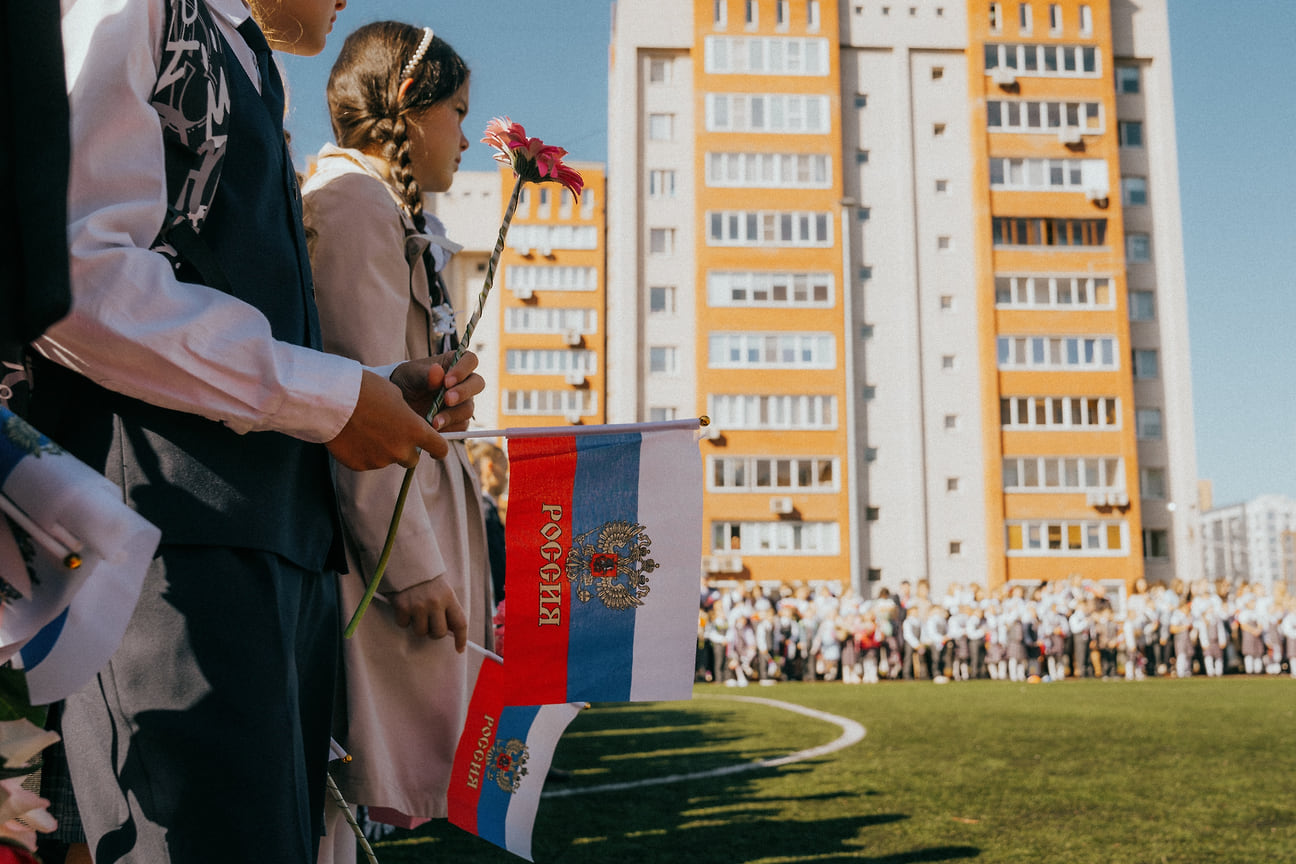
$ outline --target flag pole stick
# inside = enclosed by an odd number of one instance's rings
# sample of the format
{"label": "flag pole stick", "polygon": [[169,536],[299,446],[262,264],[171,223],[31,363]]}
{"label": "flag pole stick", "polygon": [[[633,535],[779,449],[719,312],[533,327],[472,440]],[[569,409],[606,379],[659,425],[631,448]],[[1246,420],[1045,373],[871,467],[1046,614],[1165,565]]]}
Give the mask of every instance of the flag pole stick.
{"label": "flag pole stick", "polygon": [[9,518],[35,541],[60,560],[67,569],[78,569],[83,562],[80,547],[70,548],[36,523],[5,495],[0,494],[0,513]]}
{"label": "flag pole stick", "polygon": [[609,424],[582,426],[532,427],[512,427],[500,429],[480,430],[472,430],[454,433],[443,433],[443,437],[448,440],[461,440],[481,438],[548,437],[578,436],[655,431],[674,429],[696,429],[710,425],[709,417],[704,415],[701,417],[682,420],[621,424]]}
{"label": "flag pole stick", "polygon": [[356,837],[370,864],[378,864],[377,859],[360,826],[351,811],[348,803],[342,795],[332,775],[326,771],[326,785],[336,805],[342,810],[345,819]]}

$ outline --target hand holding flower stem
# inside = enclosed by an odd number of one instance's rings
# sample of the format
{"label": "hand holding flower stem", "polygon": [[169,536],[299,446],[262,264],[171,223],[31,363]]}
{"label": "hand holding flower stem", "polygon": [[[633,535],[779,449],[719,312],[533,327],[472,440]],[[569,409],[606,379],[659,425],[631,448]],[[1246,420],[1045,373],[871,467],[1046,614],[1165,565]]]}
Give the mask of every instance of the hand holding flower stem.
{"label": "hand holding flower stem", "polygon": [[[539,139],[527,137],[522,126],[503,118],[495,118],[488,124],[483,142],[496,148],[495,160],[512,167],[515,175],[514,187],[499,230],[475,309],[447,368],[454,368],[467,350],[491,290],[508,231],[519,201],[525,183],[558,182],[579,199],[584,184],[580,173],[561,162],[566,153],[562,148],[546,145]],[[415,469],[410,467],[405,473],[380,557],[362,598],[344,632],[348,639],[353,635],[379,586],[389,560]],[[437,395],[426,416],[429,424],[442,407],[446,392],[444,387]]]}

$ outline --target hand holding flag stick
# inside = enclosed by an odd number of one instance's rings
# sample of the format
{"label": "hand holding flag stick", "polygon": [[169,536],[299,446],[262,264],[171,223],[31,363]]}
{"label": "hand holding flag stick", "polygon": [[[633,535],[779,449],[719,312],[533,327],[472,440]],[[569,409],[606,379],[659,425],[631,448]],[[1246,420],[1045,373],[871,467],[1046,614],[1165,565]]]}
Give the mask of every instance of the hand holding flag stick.
{"label": "hand holding flag stick", "polygon": [[[467,350],[491,289],[508,230],[517,207],[523,186],[528,183],[557,182],[570,191],[579,200],[583,187],[583,177],[561,161],[568,153],[562,148],[545,144],[541,139],[527,137],[523,127],[505,118],[493,118],[488,124],[482,142],[496,148],[495,160],[512,167],[515,177],[515,184],[501,224],[494,249],[488,263],[483,286],[474,311],[464,330],[460,343],[447,368],[454,368]],[[365,593],[344,632],[347,639],[353,635],[379,586],[389,560],[415,468],[408,468],[404,476],[382,551]],[[429,423],[441,409],[445,396],[444,387],[426,414]]]}

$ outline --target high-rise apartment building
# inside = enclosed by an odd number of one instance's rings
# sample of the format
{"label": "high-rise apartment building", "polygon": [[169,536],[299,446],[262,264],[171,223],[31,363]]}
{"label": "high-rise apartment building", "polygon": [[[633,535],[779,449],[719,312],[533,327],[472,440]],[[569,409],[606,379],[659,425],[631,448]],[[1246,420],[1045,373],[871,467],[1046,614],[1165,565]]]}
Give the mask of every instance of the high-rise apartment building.
{"label": "high-rise apartment building", "polygon": [[1296,500],[1280,495],[1262,495],[1239,504],[1209,510],[1201,515],[1201,539],[1204,577],[1214,580],[1223,580],[1234,585],[1244,582],[1257,583],[1271,590],[1280,585],[1288,596],[1296,596]]}
{"label": "high-rise apartment building", "polygon": [[1196,479],[1167,16],[1165,0],[1141,3],[764,0],[619,0],[614,9],[609,94],[606,412],[612,423],[707,414],[704,568],[714,577],[840,582],[868,593],[903,580],[929,579],[935,591],[956,583],[1038,582],[1075,574],[1112,584],[1198,575]]}

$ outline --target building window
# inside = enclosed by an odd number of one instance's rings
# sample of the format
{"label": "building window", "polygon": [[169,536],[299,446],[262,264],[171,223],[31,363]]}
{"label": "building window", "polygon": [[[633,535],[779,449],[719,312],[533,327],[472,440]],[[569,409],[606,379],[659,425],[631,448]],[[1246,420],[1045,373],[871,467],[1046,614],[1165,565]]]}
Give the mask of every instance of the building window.
{"label": "building window", "polygon": [[984,49],[986,73],[990,73],[999,68],[1011,70],[1016,76],[1035,77],[1100,77],[1100,50],[1094,46],[1082,45],[1043,45],[1031,43],[986,43]]}
{"label": "building window", "polygon": [[1001,31],[1002,27],[1002,4],[996,2],[989,5],[988,14],[988,22],[991,32],[997,33]]}
{"label": "building window", "polygon": [[806,272],[800,273],[757,271],[712,271],[707,274],[708,305],[715,307],[733,306],[744,307],[805,307],[828,308],[833,305],[833,274],[826,272]]}
{"label": "building window", "polygon": [[1124,148],[1139,149],[1144,147],[1143,125],[1141,121],[1118,121],[1118,132],[1119,146]]}
{"label": "building window", "polygon": [[750,36],[733,37],[711,36],[704,40],[704,69],[711,74],[759,74],[797,76],[826,76],[830,70],[830,47],[827,39],[819,38],[805,38]]}
{"label": "building window", "polygon": [[957,414],[946,414],[943,418],[943,426],[945,430],[950,431],[957,430],[959,426],[959,418]]}
{"label": "building window", "polygon": [[1115,337],[1045,336],[1001,336],[997,338],[998,364],[1000,369],[1060,369],[1083,370],[1117,370],[1116,349],[1117,341]]}
{"label": "building window", "polygon": [[952,238],[947,235],[941,235],[936,238],[936,244],[938,251],[949,251],[952,247]]}
{"label": "building window", "polygon": [[673,406],[650,406],[648,413],[650,422],[663,422],[677,419],[678,413],[678,409]]}
{"label": "building window", "polygon": [[840,550],[839,525],[835,522],[781,521],[774,522],[712,522],[712,551],[716,553],[736,552],[744,556],[779,555],[838,555]]}
{"label": "building window", "polygon": [[831,130],[831,108],[828,96],[787,93],[708,93],[705,98],[707,131],[788,134],[826,134]]}
{"label": "building window", "polygon": [[833,241],[829,214],[808,212],[741,211],[712,211],[707,213],[707,243],[711,246],[742,246],[815,248],[831,246]]}
{"label": "building window", "polygon": [[946,482],[946,491],[949,493],[954,493],[959,491],[960,487],[960,478],[956,477],[947,477]]}
{"label": "building window", "polygon": [[672,170],[659,169],[649,171],[649,198],[675,198],[676,186],[676,172]]}
{"label": "building window", "polygon": [[712,187],[770,188],[805,188],[828,189],[832,181],[832,157],[826,154],[731,152],[711,152],[706,155],[706,183]]}
{"label": "building window", "polygon": [[937,179],[935,182],[935,190],[937,194],[949,194],[949,181],[946,179]]}
{"label": "building window", "polygon": [[672,80],[672,76],[673,68],[671,59],[663,57],[651,57],[649,60],[649,83],[661,85],[670,84]]}
{"label": "building window", "polygon": [[514,306],[505,310],[504,323],[505,333],[529,333],[548,334],[565,333],[573,331],[585,334],[597,331],[598,311],[587,308],[524,306]]}
{"label": "building window", "polygon": [[1126,553],[1128,525],[1123,521],[1077,520],[1073,521],[1010,521],[1005,523],[1007,554],[1014,557],[1043,556],[1062,554],[1082,556],[1118,556]]}
{"label": "building window", "polygon": [[649,286],[649,313],[653,315],[673,315],[676,311],[676,286]]}
{"label": "building window", "polygon": [[956,357],[952,354],[947,354],[941,356],[941,369],[943,370],[950,371],[956,369]]}
{"label": "building window", "polygon": [[1077,309],[1113,308],[1115,300],[1110,277],[1022,275],[1015,276],[996,275],[994,282],[996,306],[1000,308],[1057,308],[1062,310]]}
{"label": "building window", "polygon": [[1138,94],[1140,90],[1140,69],[1136,66],[1116,66],[1115,73],[1116,93],[1121,94]]}
{"label": "building window", "polygon": [[1023,35],[1030,35],[1033,27],[1033,19],[1031,6],[1025,2],[1018,3],[1018,18],[1019,32]]}
{"label": "building window", "polygon": [[1093,32],[1093,18],[1092,9],[1089,4],[1081,4],[1079,8],[1079,26],[1080,34],[1085,37],[1092,36]]}
{"label": "building window", "polygon": [[995,246],[1050,246],[1054,247],[1081,246],[1105,246],[1107,219],[1027,218],[993,217],[993,241]]}
{"label": "building window", "polygon": [[588,220],[593,217],[595,199],[593,191],[588,189],[584,189],[581,194],[581,219]]}
{"label": "building window", "polygon": [[1003,487],[1005,491],[1016,492],[1044,491],[1049,492],[1079,492],[1120,490],[1125,487],[1123,461],[1118,457],[1029,457],[1004,458],[1002,465]]}
{"label": "building window", "polygon": [[1128,176],[1121,179],[1122,203],[1126,206],[1144,206],[1148,204],[1147,181],[1145,177],[1133,176]]}
{"label": "building window", "polygon": [[1132,355],[1134,377],[1138,379],[1155,379],[1159,377],[1158,354],[1155,349],[1134,349]]}
{"label": "building window", "polygon": [[649,115],[648,131],[650,140],[668,141],[673,140],[674,126],[674,115],[667,113],[654,113]]}
{"label": "building window", "polygon": [[953,311],[955,306],[955,298],[949,294],[942,294],[939,298],[939,307],[942,311],[949,312]]}
{"label": "building window", "polygon": [[508,290],[515,293],[525,293],[537,291],[596,291],[599,287],[597,270],[592,267],[509,265],[505,271],[505,285]]}
{"label": "building window", "polygon": [[839,492],[839,459],[828,457],[803,457],[781,458],[751,457],[708,457],[707,483],[711,491],[736,492],[765,492],[779,490],[790,490],[810,492]]}
{"label": "building window", "polygon": [[1051,35],[1060,35],[1063,29],[1063,14],[1060,4],[1054,3],[1049,3],[1049,26]]}
{"label": "building window", "polygon": [[649,234],[649,253],[655,255],[668,255],[674,253],[674,236],[675,232],[673,228],[651,228]]}
{"label": "building window", "polygon": [[789,0],[776,0],[776,25],[779,30],[786,30],[790,22],[790,4]]}
{"label": "building window", "polygon": [[788,332],[766,333],[739,331],[719,331],[710,333],[708,363],[710,368],[784,369],[789,368],[812,369],[830,369],[835,367],[835,341],[831,333],[814,333]]}
{"label": "building window", "polygon": [[948,550],[950,557],[960,557],[962,553],[962,546],[961,541],[949,541],[948,546]]}
{"label": "building window", "polygon": [[1142,533],[1143,543],[1143,559],[1168,560],[1170,556],[1169,537],[1168,531],[1161,529],[1143,529]]}
{"label": "building window", "polygon": [[867,573],[867,581],[872,582],[879,582],[882,578],[882,568],[868,568]]}
{"label": "building window", "polygon": [[727,25],[727,4],[726,0],[713,0],[713,23],[716,29],[724,29]]}
{"label": "building window", "polygon": [[649,372],[657,374],[677,374],[678,370],[677,348],[673,346],[649,346]]}
{"label": "building window", "polygon": [[1145,408],[1135,410],[1136,430],[1136,435],[1139,440],[1160,440],[1162,436],[1162,413],[1160,409],[1154,408]]}
{"label": "building window", "polygon": [[713,394],[708,397],[708,414],[718,427],[724,429],[835,429],[837,425],[835,396],[826,395],[781,395]]}
{"label": "building window", "polygon": [[745,5],[745,24],[748,29],[755,29],[758,25],[758,0],[746,0]]}
{"label": "building window", "polygon": [[933,137],[944,137],[946,130],[946,123],[935,123],[933,126]]}
{"label": "building window", "polygon": [[1103,109],[1100,102],[1078,102],[1003,100],[991,100],[986,103],[988,128],[992,131],[1005,131],[1029,133],[1054,133],[1064,129],[1077,129],[1086,134],[1100,133],[1104,130]]}
{"label": "building window", "polygon": [[816,32],[820,29],[821,23],[820,3],[819,0],[808,0],[807,7],[807,29],[812,32]]}
{"label": "building window", "polygon": [[550,189],[541,187],[538,192],[538,201],[536,213],[537,218],[546,219],[550,216],[552,203],[552,193]]}
{"label": "building window", "polygon": [[596,413],[598,409],[597,394],[587,390],[516,390],[510,389],[503,392],[503,410],[509,414],[532,415],[588,415]]}
{"label": "building window", "polygon": [[1155,312],[1154,291],[1130,291],[1129,296],[1129,318],[1133,321],[1148,321],[1155,320]]}
{"label": "building window", "polygon": [[1140,497],[1147,499],[1166,499],[1166,477],[1164,468],[1156,467],[1140,467]]}
{"label": "building window", "polygon": [[1094,429],[1115,429],[1120,427],[1120,403],[1117,397],[1022,396],[1000,399],[1000,419],[1002,427],[1006,429],[1016,428],[1041,430]]}
{"label": "building window", "polygon": [[990,180],[992,188],[1013,190],[1046,191],[1068,190],[1095,193],[1095,197],[1105,197],[1108,187],[1108,166],[1105,159],[1068,159],[993,157],[989,160]]}
{"label": "building window", "polygon": [[596,352],[585,350],[533,350],[511,349],[506,352],[506,371],[513,374],[558,375],[569,373],[580,373],[591,374],[596,371],[597,357]]}
{"label": "building window", "polygon": [[875,506],[870,506],[865,508],[865,515],[866,521],[875,522],[880,520],[880,508]]}
{"label": "building window", "polygon": [[931,69],[931,80],[939,80],[943,79],[944,71],[944,67],[940,66],[933,66]]}
{"label": "building window", "polygon": [[1134,232],[1126,235],[1126,256],[1127,262],[1147,262],[1151,260],[1150,241],[1150,234]]}

